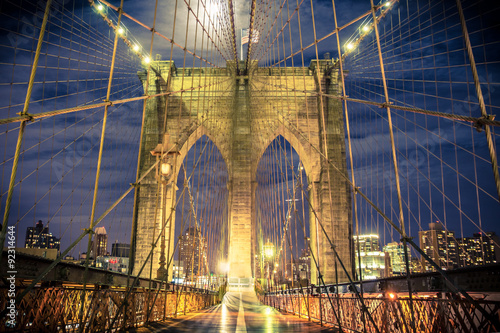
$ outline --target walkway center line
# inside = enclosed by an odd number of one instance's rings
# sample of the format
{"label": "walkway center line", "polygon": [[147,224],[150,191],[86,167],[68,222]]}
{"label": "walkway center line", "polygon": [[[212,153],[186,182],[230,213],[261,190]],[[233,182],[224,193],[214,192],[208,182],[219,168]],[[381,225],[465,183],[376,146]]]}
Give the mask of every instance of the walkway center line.
{"label": "walkway center line", "polygon": [[240,299],[238,315],[237,319],[236,332],[242,332],[246,333],[247,331],[245,321],[244,311],[242,301],[242,294],[240,290]]}

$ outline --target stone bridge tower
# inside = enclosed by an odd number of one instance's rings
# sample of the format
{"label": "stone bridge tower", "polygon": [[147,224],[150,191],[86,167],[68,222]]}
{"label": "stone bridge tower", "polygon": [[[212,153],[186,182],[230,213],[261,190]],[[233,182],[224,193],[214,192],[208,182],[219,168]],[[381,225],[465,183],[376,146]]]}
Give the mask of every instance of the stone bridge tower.
{"label": "stone bridge tower", "polygon": [[[213,69],[199,68],[176,68],[172,61],[156,61],[151,63],[152,70],[147,85],[145,72],[139,75],[149,95],[172,93],[148,99],[141,144],[140,174],[144,173],[157,159],[150,151],[171,151],[167,158],[175,175],[190,148],[202,135],[207,135],[216,145],[224,158],[228,171],[230,243],[229,264],[229,285],[250,286],[254,243],[256,172],[259,160],[270,143],[280,134],[289,141],[299,155],[308,177],[310,199],[316,214],[332,240],[345,266],[351,272],[353,255],[350,190],[346,181],[339,174],[339,170],[346,175],[345,142],[342,108],[338,99],[320,98],[318,93],[339,94],[338,70],[333,70],[331,60],[313,61],[308,68],[258,68],[254,62],[246,76],[238,75],[235,62],[228,62],[226,68]],[[175,180],[158,180],[152,171],[139,185],[135,205],[134,220],[136,227],[134,271],[137,275],[150,250],[154,237],[158,237],[162,226],[166,226],[165,245],[174,234],[175,210],[162,211],[161,207],[170,207],[176,197]],[[310,213],[311,245],[326,283],[335,283],[335,261],[333,252],[313,213]],[[161,243],[157,244],[152,258],[153,276],[159,267]],[[312,268],[312,283],[317,283],[317,271]],[[346,281],[345,273],[338,271],[339,281]],[[168,256],[172,253],[174,241],[165,252]],[[327,156],[335,168],[327,163],[320,153]],[[146,269],[141,276],[149,276],[149,262]],[[166,205],[158,206],[162,200]]]}

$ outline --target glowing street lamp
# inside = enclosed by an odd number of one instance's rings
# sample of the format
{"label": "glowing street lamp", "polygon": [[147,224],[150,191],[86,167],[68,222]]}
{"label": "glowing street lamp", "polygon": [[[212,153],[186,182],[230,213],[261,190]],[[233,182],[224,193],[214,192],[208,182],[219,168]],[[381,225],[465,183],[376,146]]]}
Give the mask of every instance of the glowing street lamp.
{"label": "glowing street lamp", "polygon": [[124,31],[123,27],[120,27],[117,29],[117,33],[121,35],[122,33],[123,35]]}
{"label": "glowing street lamp", "polygon": [[101,4],[98,4],[97,6],[97,10],[100,12],[102,12],[104,8],[105,7]]}
{"label": "glowing street lamp", "polygon": [[266,288],[267,290],[270,286],[272,281],[271,278],[271,274],[274,273],[272,269],[271,262],[273,260],[275,253],[275,248],[273,243],[269,241],[268,242],[264,244],[262,253],[265,258],[264,260],[266,267]]}
{"label": "glowing street lamp", "polygon": [[135,52],[139,51],[139,47],[136,43],[133,47],[133,49]]}
{"label": "glowing street lamp", "polygon": [[370,30],[370,25],[366,24],[368,25],[366,25],[361,29],[365,32],[369,32]]}
{"label": "glowing street lamp", "polygon": [[264,245],[264,255],[268,258],[272,258],[274,255],[274,244],[273,244],[270,242],[269,242]]}
{"label": "glowing street lamp", "polygon": [[348,43],[346,46],[347,50],[353,50],[355,47],[356,46],[352,43]]}
{"label": "glowing street lamp", "polygon": [[[162,233],[165,232],[167,223],[166,212],[166,200],[165,200],[167,189],[172,186],[176,187],[174,182],[175,176],[171,165],[175,165],[176,155],[181,154],[177,151],[169,150],[169,136],[166,132],[163,139],[163,143],[159,143],[154,150],[150,151],[151,155],[155,156],[157,160],[156,174],[156,178],[162,185],[162,199],[161,203],[162,213]],[[157,271],[157,279],[165,281],[168,281],[168,271],[165,267],[166,263],[165,249],[166,247],[164,233],[161,239],[160,250],[159,267]]]}

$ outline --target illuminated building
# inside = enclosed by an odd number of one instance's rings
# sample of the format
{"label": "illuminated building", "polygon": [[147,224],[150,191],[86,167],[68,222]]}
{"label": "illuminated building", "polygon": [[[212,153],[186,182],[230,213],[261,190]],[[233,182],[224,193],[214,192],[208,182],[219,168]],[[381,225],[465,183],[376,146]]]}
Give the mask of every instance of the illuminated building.
{"label": "illuminated building", "polygon": [[359,274],[359,261],[361,261],[361,272],[363,280],[376,279],[386,277],[386,256],[384,252],[380,251],[373,251],[369,252],[361,252],[358,259],[358,254],[356,253],[355,263],[356,265],[356,273]]}
{"label": "illuminated building", "polygon": [[206,260],[207,246],[201,233],[194,227],[188,227],[181,236],[179,243],[179,261],[184,262],[184,275],[187,277],[192,277],[205,274],[203,270]]}
{"label": "illuminated building", "polygon": [[98,256],[95,262],[97,268],[99,268],[111,271],[123,273],[127,273],[128,272],[129,262],[129,258],[127,257],[104,256]]}
{"label": "illuminated building", "polygon": [[299,267],[298,265],[299,273],[298,271],[299,279],[300,281],[307,280],[305,281],[310,281],[311,277],[311,261],[309,248],[306,244],[306,247],[301,251],[301,255],[299,258]]}
{"label": "illuminated building", "polygon": [[175,283],[182,284],[184,280],[185,273],[184,272],[184,265],[183,261],[177,260],[173,260],[172,264],[173,266],[173,276],[172,281]]}
{"label": "illuminated building", "polygon": [[35,227],[28,227],[26,232],[25,241],[25,248],[40,249],[57,249],[59,252],[60,246],[60,239],[56,238],[49,231],[48,226],[44,227],[42,222],[43,221],[39,220]]}
{"label": "illuminated building", "polygon": [[464,267],[467,266],[473,266],[491,264],[499,262],[498,257],[500,253],[499,240],[498,236],[493,232],[488,232],[484,234],[480,233],[473,234],[473,237],[466,237],[458,239],[460,266]]}
{"label": "illuminated building", "polygon": [[293,281],[293,285],[298,284],[305,286],[310,285],[311,271],[311,266],[310,252],[308,247],[302,249],[299,258],[287,263],[285,271],[285,277],[289,283]]}
{"label": "illuminated building", "polygon": [[366,235],[354,235],[355,250],[358,251],[358,242],[359,244],[359,251],[362,252],[367,252],[380,251],[379,240],[379,236],[376,234],[368,234]]}
{"label": "illuminated building", "polygon": [[379,241],[379,236],[375,234],[364,235],[354,236],[355,256],[356,274],[360,275],[360,264],[361,266],[361,274],[363,280],[370,279],[374,279],[386,277],[386,254],[380,250]]}
{"label": "illuminated building", "polygon": [[97,227],[94,231],[94,237],[93,235],[91,254],[90,258],[96,258],[100,256],[104,256],[108,255],[107,248],[107,235],[105,227]]}
{"label": "illuminated building", "polygon": [[[388,255],[390,259],[390,265],[392,269],[392,275],[398,276],[399,275],[406,275],[406,265],[404,253],[404,248],[402,243],[392,242],[385,245],[383,249]],[[409,247],[407,245],[408,258],[409,262],[411,262],[411,256]]]}
{"label": "illuminated building", "polygon": [[[438,222],[429,224],[429,230],[423,231],[419,231],[420,248],[435,262],[444,270],[450,270],[458,267],[458,255],[457,251],[458,245],[453,231],[444,230],[443,225]],[[430,264],[422,257],[422,266],[425,271],[432,271],[434,270]]]}

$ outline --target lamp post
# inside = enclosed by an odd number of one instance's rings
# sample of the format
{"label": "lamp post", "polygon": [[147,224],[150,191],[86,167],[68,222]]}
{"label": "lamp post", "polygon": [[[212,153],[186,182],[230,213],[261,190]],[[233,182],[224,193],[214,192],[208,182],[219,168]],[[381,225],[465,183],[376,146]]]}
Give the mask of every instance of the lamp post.
{"label": "lamp post", "polygon": [[[174,167],[176,163],[177,155],[180,155],[179,151],[170,149],[169,139],[169,135],[165,133],[164,135],[163,144],[159,143],[151,153],[152,155],[156,157],[157,162],[156,169],[156,178],[159,183],[160,181],[161,189],[161,210],[162,214],[161,219],[161,228],[160,239],[161,237],[160,250],[159,267],[157,271],[157,279],[168,282],[168,268],[165,267],[166,262],[165,249],[166,246],[165,241],[165,235],[167,224],[167,218],[166,214],[167,204],[167,191],[172,189],[172,200],[175,193],[172,187],[176,188],[175,181],[176,180]],[[169,218],[171,227],[173,220],[172,215]],[[169,238],[169,244],[170,242],[170,236]]]}
{"label": "lamp post", "polygon": [[264,246],[263,249],[264,255],[266,259],[266,265],[267,269],[266,276],[266,289],[270,290],[269,289],[271,280],[271,273],[270,262],[274,256],[274,244],[268,241]]}

